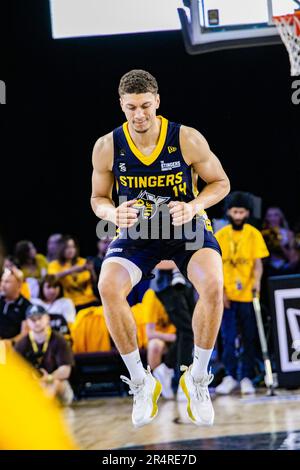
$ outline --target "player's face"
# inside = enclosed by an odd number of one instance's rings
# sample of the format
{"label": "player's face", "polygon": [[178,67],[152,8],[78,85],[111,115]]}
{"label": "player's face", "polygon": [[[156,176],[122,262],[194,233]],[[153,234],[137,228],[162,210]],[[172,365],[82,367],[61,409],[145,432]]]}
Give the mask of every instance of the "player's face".
{"label": "player's face", "polygon": [[156,111],[159,107],[160,100],[159,95],[148,92],[149,93],[133,94],[126,94],[121,96],[120,101],[121,107],[126,117],[128,122],[135,132],[140,133],[144,133],[148,131],[151,127],[155,121],[156,117]]}

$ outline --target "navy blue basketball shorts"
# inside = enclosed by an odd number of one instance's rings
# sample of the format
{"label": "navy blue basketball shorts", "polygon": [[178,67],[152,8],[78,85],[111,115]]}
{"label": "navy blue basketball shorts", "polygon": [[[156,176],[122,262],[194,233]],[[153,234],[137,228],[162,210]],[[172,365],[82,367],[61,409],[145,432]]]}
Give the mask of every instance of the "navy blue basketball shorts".
{"label": "navy blue basketball shorts", "polygon": [[200,248],[186,244],[194,240],[187,240],[184,236],[180,239],[139,239],[135,240],[128,237],[121,236],[126,233],[126,229],[120,229],[120,235],[113,240],[109,246],[108,250],[103,262],[103,265],[109,262],[117,262],[126,268],[131,278],[132,286],[136,285],[141,280],[154,278],[152,271],[159,262],[163,260],[173,260],[184,276],[187,277],[187,266],[193,254],[202,248],[210,248],[218,252],[222,256],[221,248],[212,231],[205,228],[203,230],[203,237]]}

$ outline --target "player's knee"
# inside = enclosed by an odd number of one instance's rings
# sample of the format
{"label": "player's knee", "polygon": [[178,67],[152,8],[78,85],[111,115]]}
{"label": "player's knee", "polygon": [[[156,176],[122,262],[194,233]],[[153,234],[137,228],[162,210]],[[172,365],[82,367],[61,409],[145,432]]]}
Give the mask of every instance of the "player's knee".
{"label": "player's knee", "polygon": [[222,305],[223,301],[223,284],[222,279],[220,279],[216,276],[212,275],[205,283],[205,287],[204,287],[202,292],[201,293],[203,298],[212,305]]}
{"label": "player's knee", "polygon": [[106,277],[101,278],[101,276],[99,280],[98,287],[99,293],[102,300],[103,301],[108,301],[116,298],[122,291],[119,286],[117,286],[113,279]]}

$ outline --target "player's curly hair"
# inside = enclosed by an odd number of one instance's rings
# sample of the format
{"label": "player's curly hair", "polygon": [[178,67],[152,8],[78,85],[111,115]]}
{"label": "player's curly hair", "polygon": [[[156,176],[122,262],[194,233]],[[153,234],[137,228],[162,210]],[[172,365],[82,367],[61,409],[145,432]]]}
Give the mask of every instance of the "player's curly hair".
{"label": "player's curly hair", "polygon": [[133,93],[136,94],[151,92],[151,93],[156,94],[158,91],[158,85],[156,80],[154,76],[152,76],[148,71],[134,69],[128,72],[124,75],[121,78],[118,90],[120,96],[128,93],[129,94]]}

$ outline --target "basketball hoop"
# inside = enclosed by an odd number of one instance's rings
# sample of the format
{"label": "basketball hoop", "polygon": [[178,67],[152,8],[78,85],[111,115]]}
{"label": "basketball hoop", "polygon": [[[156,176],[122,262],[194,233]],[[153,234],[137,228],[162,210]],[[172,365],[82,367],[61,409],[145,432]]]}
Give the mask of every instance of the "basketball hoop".
{"label": "basketball hoop", "polygon": [[289,54],[291,65],[291,76],[296,76],[300,75],[300,10],[296,10],[293,14],[272,17],[277,28],[282,40],[286,47]]}

